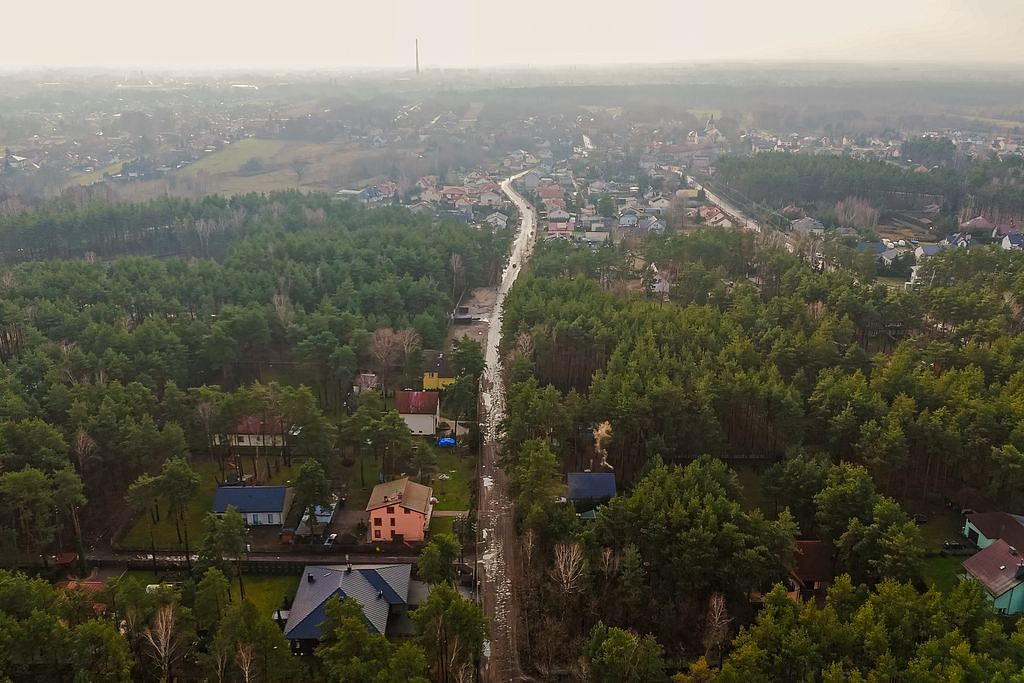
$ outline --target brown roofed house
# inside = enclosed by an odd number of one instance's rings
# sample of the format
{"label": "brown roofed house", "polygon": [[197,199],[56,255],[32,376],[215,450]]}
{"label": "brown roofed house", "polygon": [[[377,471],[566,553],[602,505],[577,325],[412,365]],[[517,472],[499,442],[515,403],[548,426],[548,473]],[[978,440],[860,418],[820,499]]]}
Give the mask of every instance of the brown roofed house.
{"label": "brown roofed house", "polygon": [[407,477],[377,485],[372,492],[366,508],[369,514],[368,542],[374,542],[395,540],[416,542],[424,540],[430,521],[434,501],[431,487],[412,482]]}
{"label": "brown roofed house", "polygon": [[963,567],[967,574],[982,584],[997,611],[1003,614],[1024,614],[1024,559],[1018,549],[1001,539],[996,541],[965,561]]}

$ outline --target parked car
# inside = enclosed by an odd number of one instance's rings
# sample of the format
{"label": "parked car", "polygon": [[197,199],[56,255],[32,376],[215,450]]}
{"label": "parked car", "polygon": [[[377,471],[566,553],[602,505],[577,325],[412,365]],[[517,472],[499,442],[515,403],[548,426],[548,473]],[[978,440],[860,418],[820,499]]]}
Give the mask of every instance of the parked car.
{"label": "parked car", "polygon": [[946,550],[965,550],[966,546],[963,542],[955,540],[945,540],[942,547]]}
{"label": "parked car", "polygon": [[332,533],[324,541],[323,545],[328,547],[333,546],[337,538],[338,534],[336,533]]}
{"label": "parked car", "polygon": [[922,513],[915,513],[912,517],[913,521],[919,525],[926,523],[929,519],[927,515]]}

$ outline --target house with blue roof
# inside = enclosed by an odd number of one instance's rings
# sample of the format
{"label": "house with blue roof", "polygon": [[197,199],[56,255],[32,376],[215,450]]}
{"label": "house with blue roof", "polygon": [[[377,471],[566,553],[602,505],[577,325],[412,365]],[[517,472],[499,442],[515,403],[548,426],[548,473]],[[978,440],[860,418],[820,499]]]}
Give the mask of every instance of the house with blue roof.
{"label": "house with blue roof", "polygon": [[282,525],[292,503],[292,488],[283,486],[220,486],[215,493],[211,511],[217,514],[222,514],[232,505],[242,514],[249,526],[259,526]]}
{"label": "house with blue roof", "polygon": [[320,627],[325,619],[325,604],[333,596],[341,600],[352,597],[362,608],[368,631],[385,635],[395,635],[401,621],[405,620],[412,599],[412,607],[416,607],[427,592],[421,582],[411,581],[411,564],[377,564],[357,565],[335,565],[307,566],[286,620],[284,635],[291,642],[293,651],[312,651],[320,638]]}
{"label": "house with blue roof", "polygon": [[574,472],[567,475],[568,485],[568,500],[572,502],[578,512],[584,512],[590,510],[607,501],[616,495],[616,485],[614,472]]}

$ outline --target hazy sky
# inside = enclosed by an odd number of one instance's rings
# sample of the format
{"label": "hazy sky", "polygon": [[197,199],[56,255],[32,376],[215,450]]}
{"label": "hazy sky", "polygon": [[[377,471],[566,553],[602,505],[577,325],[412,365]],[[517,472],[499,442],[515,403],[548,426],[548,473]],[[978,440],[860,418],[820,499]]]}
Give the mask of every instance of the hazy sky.
{"label": "hazy sky", "polygon": [[681,62],[725,60],[783,60],[1024,62],[1024,43],[1018,35],[1024,24],[1024,0],[513,0],[505,4],[492,0],[114,0],[4,0],[4,34],[0,42],[0,68],[32,66],[108,66],[128,69],[181,68],[412,67],[414,38],[419,37],[423,67]]}

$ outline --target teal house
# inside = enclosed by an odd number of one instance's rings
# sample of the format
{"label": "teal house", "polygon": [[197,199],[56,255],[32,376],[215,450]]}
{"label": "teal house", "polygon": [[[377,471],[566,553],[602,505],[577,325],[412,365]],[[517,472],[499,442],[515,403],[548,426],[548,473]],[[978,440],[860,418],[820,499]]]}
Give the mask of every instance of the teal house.
{"label": "teal house", "polygon": [[985,548],[964,562],[963,567],[967,575],[982,584],[994,607],[999,613],[1009,615],[1024,614],[1024,558],[1016,547],[1012,546],[1004,540],[999,539],[989,543]]}

